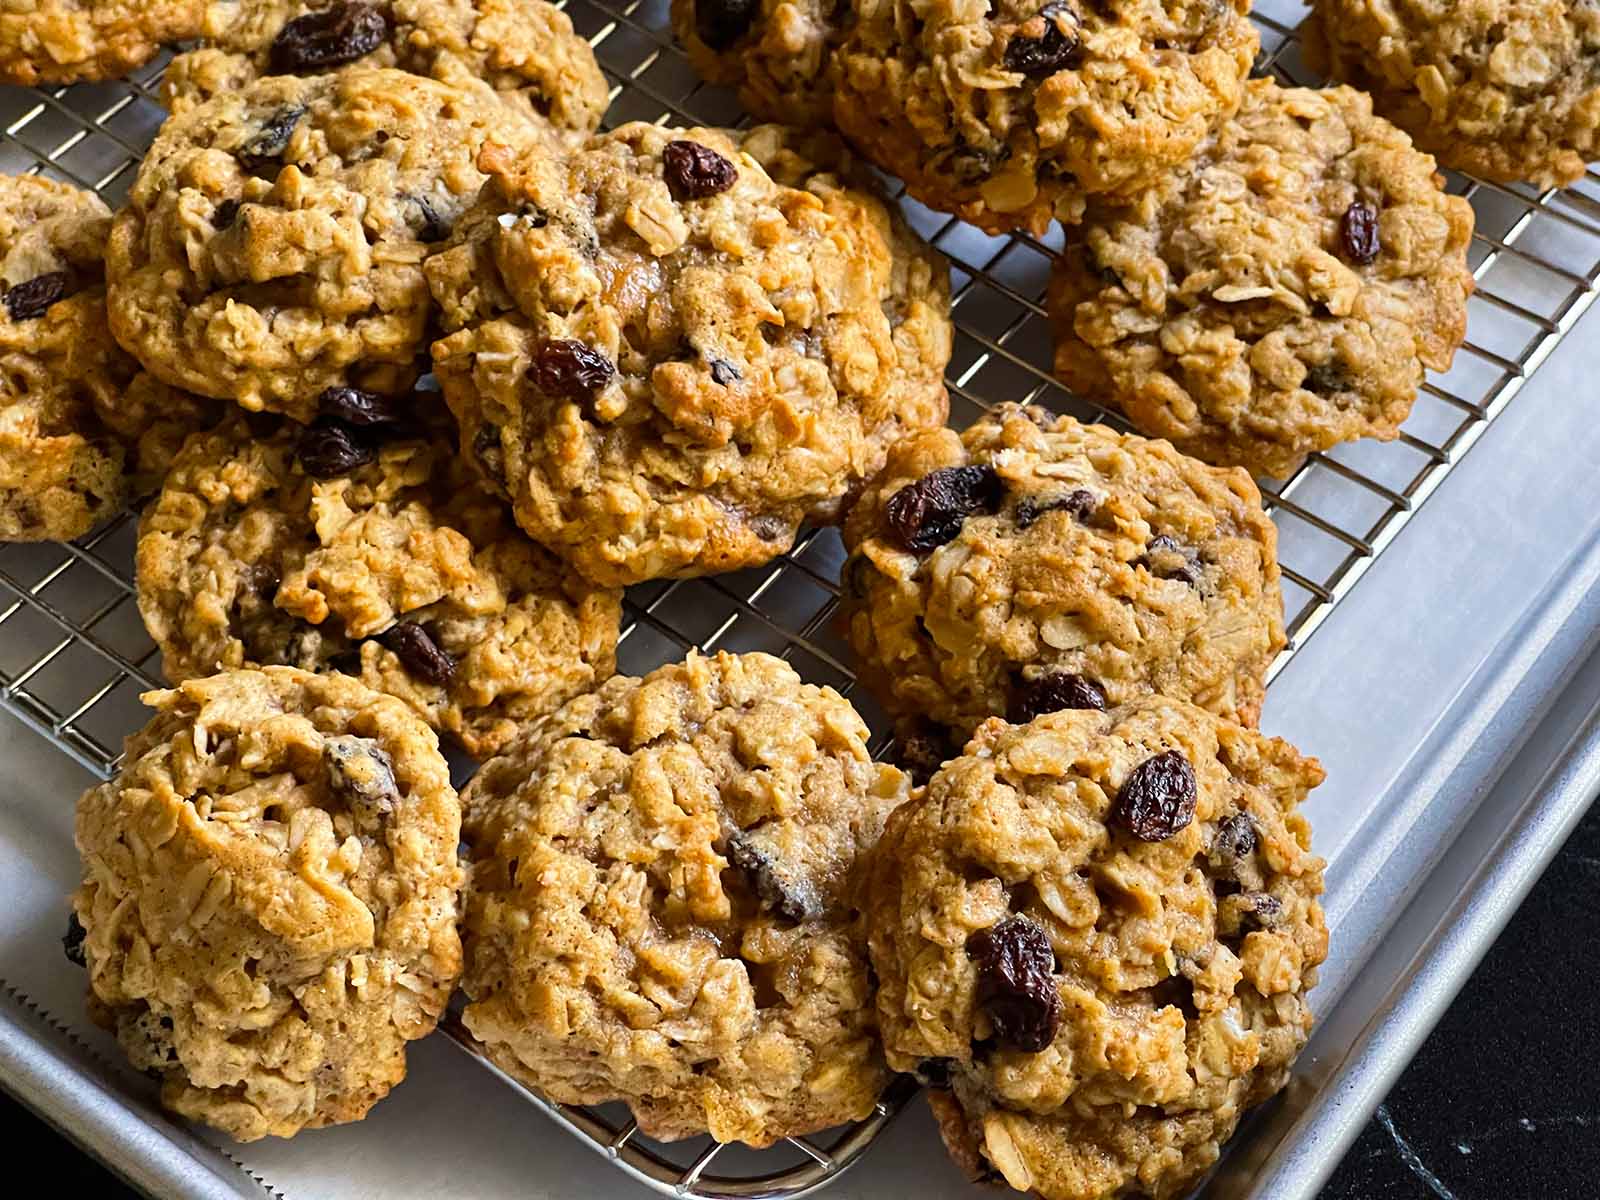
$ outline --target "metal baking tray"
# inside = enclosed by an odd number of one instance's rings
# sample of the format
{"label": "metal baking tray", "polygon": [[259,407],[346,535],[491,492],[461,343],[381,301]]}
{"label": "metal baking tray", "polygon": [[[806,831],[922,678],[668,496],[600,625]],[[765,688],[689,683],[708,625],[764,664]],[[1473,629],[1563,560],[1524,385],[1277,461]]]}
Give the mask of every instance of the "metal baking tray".
{"label": "metal baking tray", "polygon": [[[1544,193],[1451,177],[1479,214],[1470,336],[1451,373],[1429,380],[1400,439],[1320,454],[1265,496],[1281,534],[1289,647],[1274,665],[1265,726],[1324,756],[1332,777],[1311,804],[1319,851],[1329,857],[1331,956],[1315,999],[1322,1021],[1286,1095],[1250,1122],[1203,1193],[1212,1199],[1310,1197],[1600,785],[1600,665],[1587,662],[1600,630],[1600,489],[1592,480],[1600,442],[1584,412],[1585,372],[1600,356],[1567,337],[1594,300],[1600,272],[1600,175],[1566,190]],[[135,513],[71,545],[0,546],[0,707],[0,764],[11,794],[0,802],[0,874],[18,895],[0,919],[0,1081],[148,1192],[161,1196],[592,1195],[595,1189],[687,1196],[791,1197],[829,1185],[837,1196],[968,1195],[921,1110],[909,1081],[897,1084],[865,1123],[758,1152],[697,1141],[666,1146],[643,1137],[621,1109],[556,1106],[498,1075],[453,1020],[413,1053],[412,1079],[360,1126],[240,1148],[168,1119],[82,1011],[82,978],[55,950],[77,864],[70,845],[71,804],[82,785],[115,769],[122,736],[143,722],[136,694],[157,682],[155,652],[139,623],[130,582]],[[696,647],[778,652],[811,680],[853,692],[847,652],[831,627],[842,550],[834,530],[811,530],[777,563],[719,578],[646,584],[630,590],[619,667],[637,674]],[[950,258],[958,335],[949,380],[956,426],[998,400],[1029,400],[1094,421],[1116,419],[1067,393],[1049,378],[1050,338],[1041,298],[1058,236],[993,238],[902,197],[909,221]],[[48,90],[0,88],[0,171],[41,171],[121,200],[160,121],[158,61],[126,81]],[[731,94],[700,85],[667,32],[668,0],[568,0],[565,6],[615,84],[609,124],[635,119],[734,125],[743,119]],[[1294,36],[1301,4],[1261,3],[1262,71],[1307,83]],[[859,693],[854,698],[885,741],[881,713]]]}

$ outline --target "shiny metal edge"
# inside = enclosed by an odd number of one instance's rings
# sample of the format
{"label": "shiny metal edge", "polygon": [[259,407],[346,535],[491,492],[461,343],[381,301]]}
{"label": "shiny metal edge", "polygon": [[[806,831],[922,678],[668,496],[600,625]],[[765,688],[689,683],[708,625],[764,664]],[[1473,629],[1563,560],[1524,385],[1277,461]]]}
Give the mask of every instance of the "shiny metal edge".
{"label": "shiny metal edge", "polygon": [[[1589,544],[1516,640],[1506,642],[1477,672],[1489,685],[1450,712],[1418,750],[1413,799],[1422,806],[1469,774],[1482,777],[1469,763],[1484,745],[1498,760],[1489,785],[1445,854],[1408,886],[1389,926],[1375,933],[1350,966],[1340,991],[1323,1012],[1287,1092],[1236,1137],[1231,1152],[1200,1194],[1203,1200],[1313,1200],[1600,792],[1600,544]],[[1528,712],[1526,690],[1543,691],[1517,735],[1497,741],[1493,725],[1509,713]]]}
{"label": "shiny metal edge", "polygon": [[0,1079],[11,1094],[72,1142],[104,1163],[130,1185],[150,1197],[184,1197],[188,1200],[284,1200],[282,1194],[265,1186],[236,1161],[170,1123],[156,1108],[134,1097],[107,1079],[104,1066],[89,1052],[37,1012],[22,994],[8,988],[0,1001]]}

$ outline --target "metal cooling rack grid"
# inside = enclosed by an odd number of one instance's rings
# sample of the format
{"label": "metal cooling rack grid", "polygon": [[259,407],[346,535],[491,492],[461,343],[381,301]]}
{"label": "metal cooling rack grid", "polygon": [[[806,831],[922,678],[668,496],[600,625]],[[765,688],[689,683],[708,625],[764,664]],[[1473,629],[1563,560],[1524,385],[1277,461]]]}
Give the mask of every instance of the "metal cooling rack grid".
{"label": "metal cooling rack grid", "polygon": [[[1386,445],[1362,443],[1312,457],[1300,472],[1265,495],[1280,530],[1290,647],[1274,666],[1274,674],[1321,623],[1593,302],[1600,273],[1600,176],[1592,173],[1572,189],[1539,193],[1453,177],[1450,188],[1471,199],[1479,219],[1471,257],[1480,289],[1472,304],[1471,336],[1450,373],[1429,380],[1400,439]],[[98,776],[113,770],[123,735],[144,721],[137,694],[158,681],[159,662],[137,616],[130,579],[136,516],[126,513],[76,544],[0,546],[0,703]],[[618,669],[639,673],[696,647],[775,652],[791,660],[806,678],[853,692],[847,651],[831,627],[843,549],[833,530],[812,530],[775,563],[718,578],[645,584],[630,591]],[[1065,392],[1049,377],[1050,335],[1041,299],[1058,236],[994,238],[903,198],[907,219],[951,259],[957,338],[949,376],[954,424],[965,425],[990,403],[1005,399],[1032,401],[1091,420],[1121,421]],[[529,1100],[639,1181],[665,1193],[693,1196],[793,1196],[821,1185],[858,1158],[916,1089],[902,1080],[865,1123],[758,1152],[696,1140],[667,1146],[645,1139],[619,1105],[590,1109],[551,1104],[513,1083]],[[164,61],[158,60],[127,81],[42,91],[0,88],[0,171],[38,171],[99,191],[114,207],[124,197],[142,152],[164,116],[155,95]],[[668,0],[568,0],[567,10],[615,82],[610,119],[735,124],[743,119],[731,94],[701,85],[667,33]],[[1258,68],[1294,82],[1312,82],[1300,63],[1292,27],[1303,10],[1296,0],[1262,0],[1257,15],[1264,43]],[[886,724],[868,696],[852,697],[879,732]],[[476,1056],[460,1025],[447,1022],[446,1032]]]}

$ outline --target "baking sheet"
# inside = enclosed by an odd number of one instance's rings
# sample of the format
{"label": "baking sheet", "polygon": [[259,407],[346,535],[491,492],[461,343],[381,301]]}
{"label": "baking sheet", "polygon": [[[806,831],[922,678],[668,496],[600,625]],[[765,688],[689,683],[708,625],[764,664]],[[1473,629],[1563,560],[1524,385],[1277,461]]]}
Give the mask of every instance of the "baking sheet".
{"label": "baking sheet", "polygon": [[[1489,236],[1519,252],[1478,244],[1487,298],[1473,302],[1470,349],[1421,401],[1401,443],[1344,447],[1294,480],[1278,510],[1284,561],[1295,578],[1287,599],[1301,647],[1271,686],[1263,726],[1322,756],[1331,778],[1310,803],[1318,851],[1328,856],[1333,953],[1315,1000],[1326,1017],[1286,1104],[1255,1125],[1240,1161],[1264,1159],[1299,1110],[1314,1120],[1296,1131],[1296,1146],[1319,1140],[1318,1103],[1350,1060],[1387,990],[1414,975],[1403,949],[1428,939],[1426,919],[1406,942],[1382,938],[1433,879],[1467,878],[1495,844],[1481,832],[1526,802],[1529,788],[1493,786],[1600,626],[1587,602],[1600,532],[1600,436],[1589,388],[1600,358],[1583,329],[1541,365],[1557,330],[1589,302],[1600,256],[1600,181],[1591,179],[1530,217],[1528,201],[1480,187],[1473,197]],[[218,1158],[185,1188],[264,1186],[287,1197],[574,1196],[645,1194],[439,1037],[413,1049],[411,1078],[362,1125],[227,1150],[251,1175]],[[148,1101],[150,1083],[121,1067],[113,1044],[83,1019],[82,976],[59,952],[76,862],[70,846],[71,805],[90,773],[10,717],[0,719],[0,761],[10,785],[0,808],[0,866],[12,901],[0,915],[0,979],[96,1057],[11,1064],[36,1095],[55,1077],[55,1115],[144,1163],[159,1157],[149,1140],[135,1146],[118,1100],[81,1087],[70,1072],[84,1068],[136,1101]],[[51,547],[0,550],[0,668],[10,701],[69,741],[84,762],[98,765],[139,717],[132,699],[146,643],[110,579],[125,563],[131,535],[124,526],[55,567]],[[808,541],[789,563],[709,582],[637,588],[624,665],[635,672],[681,654],[683,637],[728,648],[785,651],[808,678],[846,686],[843,650],[826,630],[838,539],[828,531]],[[972,417],[977,401],[1034,397],[1063,410],[1084,411],[1024,364],[1046,362],[1048,336],[1027,298],[1039,292],[1050,246],[991,239],[911,206],[912,218],[955,258],[962,332],[952,373],[957,421]],[[604,10],[574,1],[568,11],[601,40],[602,60],[632,80],[613,115],[639,116],[685,89],[714,106],[647,32],[665,19],[661,2]],[[934,1198],[972,1194],[945,1160],[925,1111],[917,1104],[830,1193],[861,1198],[914,1188]],[[76,713],[107,668],[74,642],[38,662],[65,623],[82,625],[93,616],[95,632],[134,668]],[[82,139],[57,156],[71,172],[95,174],[101,152]],[[150,122],[137,103],[121,108],[117,137],[134,145]],[[135,1112],[174,1139],[180,1157],[191,1136],[148,1108]],[[59,119],[81,99],[76,88],[27,123]],[[1221,1177],[1211,1192],[1233,1195],[1252,1185],[1248,1174]],[[1475,945],[1494,931],[1492,911],[1469,927]],[[21,1027],[47,1046],[56,1036],[28,1016]],[[14,122],[3,149],[33,152]],[[1266,15],[1293,19],[1296,4],[1265,4]],[[113,196],[128,180],[114,171],[105,186]],[[1323,1138],[1317,1163],[1338,1149]],[[1410,508],[1438,489],[1414,520]]]}

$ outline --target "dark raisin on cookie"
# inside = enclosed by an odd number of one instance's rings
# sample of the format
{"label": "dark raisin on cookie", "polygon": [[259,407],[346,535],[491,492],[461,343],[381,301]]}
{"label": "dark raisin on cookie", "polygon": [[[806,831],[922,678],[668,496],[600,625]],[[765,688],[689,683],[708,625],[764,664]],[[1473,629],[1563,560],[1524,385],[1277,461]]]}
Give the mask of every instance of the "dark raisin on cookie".
{"label": "dark raisin on cookie", "polygon": [[528,374],[535,390],[551,398],[573,400],[585,399],[605,387],[613,377],[614,367],[604,356],[581,342],[562,339],[545,339],[537,348]]}
{"label": "dark raisin on cookie", "polygon": [[453,657],[440,647],[434,637],[420,622],[398,623],[376,637],[378,641],[397,656],[408,673],[434,686],[448,687],[454,678],[457,664]]}
{"label": "dark raisin on cookie", "polygon": [[1043,7],[1038,14],[1022,24],[1007,42],[1004,53],[1005,69],[1032,77],[1039,77],[1081,65],[1083,58],[1076,14],[1065,3],[1051,3]]}
{"label": "dark raisin on cookie", "polygon": [[735,831],[728,837],[726,845],[728,859],[749,881],[763,905],[787,920],[798,922],[822,916],[823,906],[814,889],[793,871],[786,871],[776,855],[763,845],[758,835],[747,831]]}
{"label": "dark raisin on cookie", "polygon": [[1377,210],[1358,199],[1350,205],[1341,218],[1340,227],[1340,244],[1343,255],[1347,260],[1359,265],[1368,265],[1375,261],[1381,250]]}
{"label": "dark raisin on cookie", "polygon": [[64,954],[68,961],[79,967],[87,967],[86,955],[83,945],[87,932],[75,910],[70,914],[66,932],[61,939]]}
{"label": "dark raisin on cookie", "polygon": [[245,143],[238,153],[239,160],[249,168],[254,169],[266,166],[279,159],[288,146],[295,130],[307,110],[304,105],[291,105],[278,110],[264,121],[255,136]]}
{"label": "dark raisin on cookie", "polygon": [[3,300],[8,313],[13,321],[23,321],[35,319],[44,315],[52,305],[64,298],[71,292],[73,280],[71,273],[66,271],[57,271],[43,274],[5,289]]}
{"label": "dark raisin on cookie", "polygon": [[1346,370],[1335,361],[1314,366],[1307,370],[1302,386],[1306,390],[1324,397],[1330,397],[1353,390],[1354,381]]}
{"label": "dark raisin on cookie", "polygon": [[695,0],[695,30],[698,37],[708,48],[720,52],[728,49],[749,31],[759,9],[760,0]]}
{"label": "dark raisin on cookie", "polygon": [[324,742],[323,753],[327,768],[330,788],[359,816],[375,821],[393,812],[400,799],[390,755],[374,740],[353,735],[328,737]]}
{"label": "dark raisin on cookie", "polygon": [[977,1002],[989,1018],[998,1039],[1028,1053],[1038,1053],[1052,1044],[1061,1019],[1061,999],[1054,976],[1055,958],[1047,931],[1039,924],[1026,916],[1014,915],[989,928],[977,932],[968,942],[967,952],[977,966]]}
{"label": "dark raisin on cookie", "polygon": [[425,244],[432,244],[443,240],[451,233],[451,224],[445,220],[427,197],[419,195],[408,195],[404,198],[419,211],[421,223],[417,231],[417,240]]}
{"label": "dark raisin on cookie", "polygon": [[505,482],[505,461],[500,428],[492,424],[483,424],[474,434],[471,446],[471,453],[479,468],[490,480],[503,486]]}
{"label": "dark raisin on cookie", "polygon": [[324,390],[317,399],[319,415],[352,427],[365,428],[403,425],[409,415],[402,398],[385,396],[366,390],[348,386],[335,386]]}
{"label": "dark raisin on cookie", "polygon": [[664,176],[670,192],[679,201],[702,199],[732,189],[737,178],[737,171],[733,163],[715,151],[696,142],[687,140],[676,140],[667,143],[663,151]]}
{"label": "dark raisin on cookie", "polygon": [[1215,866],[1231,878],[1238,878],[1239,864],[1253,856],[1257,845],[1257,835],[1254,826],[1249,817],[1242,813],[1235,813],[1217,823],[1209,856]]}
{"label": "dark raisin on cookie", "polygon": [[1029,679],[1019,679],[1014,682],[1007,717],[1014,724],[1025,724],[1046,713],[1067,710],[1106,710],[1106,695],[1097,683],[1078,674],[1063,672],[1052,672]]}
{"label": "dark raisin on cookie", "polygon": [[1179,751],[1166,751],[1142,762],[1131,772],[1120,787],[1111,813],[1117,821],[1142,841],[1155,843],[1169,839],[1189,825],[1194,816],[1197,799],[1197,782],[1190,762]]}
{"label": "dark raisin on cookie", "polygon": [[720,359],[713,359],[710,364],[710,373],[714,382],[721,386],[726,387],[742,379],[742,374],[733,363]]}
{"label": "dark raisin on cookie", "polygon": [[212,216],[212,224],[218,231],[230,228],[233,224],[240,208],[240,200],[230,198],[222,201],[214,208]]}
{"label": "dark raisin on cookie", "polygon": [[949,1088],[952,1063],[948,1058],[930,1058],[922,1059],[915,1067],[914,1076],[923,1086],[938,1089]]}
{"label": "dark raisin on cookie", "polygon": [[296,455],[304,471],[314,479],[325,480],[339,477],[375,460],[375,449],[346,425],[335,421],[320,420],[301,431],[296,443]]}
{"label": "dark raisin on cookie", "polygon": [[1159,578],[1178,580],[1192,587],[1197,586],[1202,576],[1202,570],[1195,551],[1182,545],[1170,535],[1162,534],[1155,537],[1147,544],[1146,552],[1139,562]]}
{"label": "dark raisin on cookie", "polygon": [[345,3],[297,17],[285,24],[271,45],[269,58],[272,74],[285,75],[320,71],[352,62],[375,50],[389,35],[389,19],[380,8],[367,3]]}
{"label": "dark raisin on cookie", "polygon": [[896,491],[886,503],[885,515],[890,530],[905,549],[918,553],[930,551],[958,537],[966,518],[976,513],[994,514],[999,508],[1005,494],[1002,482],[993,468],[986,465],[940,468]]}
{"label": "dark raisin on cookie", "polygon": [[1017,503],[1014,513],[1015,523],[1018,529],[1026,530],[1045,514],[1054,511],[1066,511],[1076,518],[1082,519],[1095,511],[1096,503],[1094,495],[1086,489],[1077,489],[1066,495],[1050,498],[1030,496],[1022,497]]}

